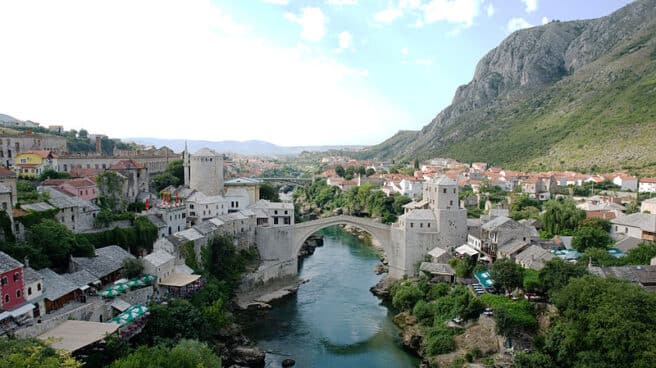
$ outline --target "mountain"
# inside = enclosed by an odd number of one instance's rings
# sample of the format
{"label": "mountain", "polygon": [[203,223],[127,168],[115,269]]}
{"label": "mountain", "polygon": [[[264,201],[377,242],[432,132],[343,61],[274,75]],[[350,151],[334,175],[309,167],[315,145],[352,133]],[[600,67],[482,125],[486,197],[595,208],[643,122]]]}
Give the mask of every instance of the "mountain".
{"label": "mountain", "polygon": [[656,53],[656,0],[638,0],[605,17],[589,20],[552,23],[515,32],[478,62],[472,81],[458,88],[450,106],[441,111],[431,122],[419,131],[401,132],[384,142],[365,150],[363,156],[369,158],[423,159],[436,156],[446,156],[465,161],[485,161],[517,168],[562,168],[621,167],[637,169],[656,168]]}
{"label": "mountain", "polygon": [[11,123],[18,122],[21,121],[11,116],[4,114],[0,114],[0,123]]}
{"label": "mountain", "polygon": [[[219,152],[240,154],[245,155],[264,155],[269,156],[292,155],[299,154],[304,151],[352,150],[362,149],[362,146],[290,146],[292,147],[279,146],[268,142],[256,140],[242,141],[219,141],[187,140],[188,150],[193,153],[198,150],[205,147],[215,150]],[[155,146],[157,147],[166,146],[177,152],[184,150],[185,140],[181,139],[138,138],[124,138],[123,141],[131,141],[148,146]]]}

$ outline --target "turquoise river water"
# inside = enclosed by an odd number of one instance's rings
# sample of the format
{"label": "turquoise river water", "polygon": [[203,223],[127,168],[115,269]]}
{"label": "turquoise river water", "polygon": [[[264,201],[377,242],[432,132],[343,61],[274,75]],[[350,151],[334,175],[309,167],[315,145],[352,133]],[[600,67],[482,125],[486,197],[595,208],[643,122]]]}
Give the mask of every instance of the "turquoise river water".
{"label": "turquoise river water", "polygon": [[246,327],[246,335],[253,339],[259,347],[267,351],[266,367],[280,367],[282,360],[289,358],[296,360],[296,367],[356,367],[365,368],[383,367],[406,368],[418,366],[418,359],[403,349],[399,339],[399,330],[392,322],[393,315],[369,289],[381,278],[372,271],[379,260],[374,250],[355,237],[337,228],[324,229],[324,246],[317,248],[314,254],[301,263],[299,277],[310,281],[300,286],[297,294],[274,304],[273,309],[253,318]]}

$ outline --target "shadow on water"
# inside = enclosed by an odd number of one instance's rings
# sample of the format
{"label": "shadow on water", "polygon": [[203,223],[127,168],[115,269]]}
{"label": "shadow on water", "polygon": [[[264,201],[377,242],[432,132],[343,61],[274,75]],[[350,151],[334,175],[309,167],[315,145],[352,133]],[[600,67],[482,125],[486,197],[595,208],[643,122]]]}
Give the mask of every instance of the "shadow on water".
{"label": "shadow on water", "polygon": [[417,358],[403,350],[399,342],[399,331],[392,321],[392,315],[368,289],[382,277],[374,274],[373,268],[379,262],[375,250],[357,238],[336,227],[323,230],[324,246],[316,249],[315,254],[303,260],[300,270],[300,277],[310,281],[300,286],[297,295],[275,303],[273,310],[258,315],[245,326],[245,333],[267,352],[267,367],[279,367],[281,361],[287,358],[295,359],[298,367],[372,367],[418,367]]}

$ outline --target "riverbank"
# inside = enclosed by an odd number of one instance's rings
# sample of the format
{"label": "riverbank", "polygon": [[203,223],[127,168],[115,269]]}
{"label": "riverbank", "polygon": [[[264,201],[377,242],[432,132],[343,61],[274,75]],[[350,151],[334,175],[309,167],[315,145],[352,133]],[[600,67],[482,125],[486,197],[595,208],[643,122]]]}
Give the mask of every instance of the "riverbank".
{"label": "riverbank", "polygon": [[[420,368],[462,367],[466,363],[474,363],[476,367],[512,367],[512,359],[510,355],[506,354],[503,346],[504,338],[496,333],[496,323],[493,317],[481,315],[477,318],[467,321],[461,324],[456,324],[449,320],[445,323],[448,328],[457,331],[453,336],[453,344],[452,351],[442,354],[430,354],[425,341],[430,333],[430,326],[424,326],[411,311],[406,310],[395,315],[393,321],[402,331],[400,335],[403,347],[417,355],[421,360]],[[391,308],[393,296],[391,290],[395,281],[386,276],[371,288],[371,292],[379,297]]]}
{"label": "riverbank", "polygon": [[[239,313],[243,316],[246,335],[254,341],[258,347],[266,352],[266,367],[281,367],[284,361],[290,359],[295,361],[297,367],[310,367],[325,368],[337,366],[371,368],[391,366],[401,368],[416,368],[419,363],[414,356],[403,350],[399,336],[400,330],[395,326],[388,309],[380,303],[380,299],[368,291],[381,278],[371,271],[380,260],[372,246],[360,238],[340,229],[333,228],[324,232],[325,247],[316,249],[314,257],[308,257],[300,262],[299,281],[310,280],[293,293],[271,303],[272,309],[251,309]],[[281,287],[269,287],[267,292]]]}

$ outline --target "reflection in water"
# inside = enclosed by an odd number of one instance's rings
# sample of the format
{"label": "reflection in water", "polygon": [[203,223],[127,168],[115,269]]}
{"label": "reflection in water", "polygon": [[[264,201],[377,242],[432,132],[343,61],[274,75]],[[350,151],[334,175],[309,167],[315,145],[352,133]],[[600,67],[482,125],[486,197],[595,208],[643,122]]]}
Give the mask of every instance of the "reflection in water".
{"label": "reflection in water", "polygon": [[399,331],[392,323],[392,315],[369,290],[380,278],[372,270],[379,261],[374,251],[356,238],[336,228],[325,230],[324,247],[317,248],[314,255],[306,259],[301,266],[300,277],[310,281],[301,286],[296,295],[274,305],[274,309],[255,318],[246,330],[247,335],[255,340],[259,346],[267,351],[267,367],[280,367],[281,361],[287,358],[295,359],[298,367],[416,367],[419,361],[401,348],[398,336]]}

